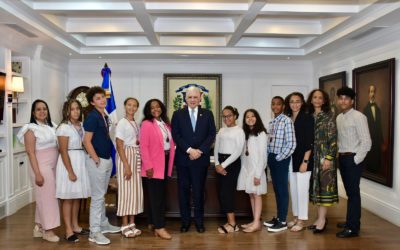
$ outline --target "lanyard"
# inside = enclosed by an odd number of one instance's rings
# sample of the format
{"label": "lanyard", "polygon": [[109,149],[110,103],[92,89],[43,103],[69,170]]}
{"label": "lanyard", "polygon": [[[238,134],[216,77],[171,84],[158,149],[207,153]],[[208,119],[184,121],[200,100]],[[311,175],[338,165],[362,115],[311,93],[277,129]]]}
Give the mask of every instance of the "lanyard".
{"label": "lanyard", "polygon": [[105,126],[105,130],[107,131],[105,131],[108,137],[109,138],[110,138],[109,131],[109,126],[106,117],[102,114],[96,109],[95,109],[102,118],[104,122]]}
{"label": "lanyard", "polygon": [[134,124],[134,126],[125,116],[125,120],[126,119],[133,129],[136,135],[136,145],[139,145],[140,143],[139,138],[138,140],[139,133],[139,129],[135,120],[133,120]]}

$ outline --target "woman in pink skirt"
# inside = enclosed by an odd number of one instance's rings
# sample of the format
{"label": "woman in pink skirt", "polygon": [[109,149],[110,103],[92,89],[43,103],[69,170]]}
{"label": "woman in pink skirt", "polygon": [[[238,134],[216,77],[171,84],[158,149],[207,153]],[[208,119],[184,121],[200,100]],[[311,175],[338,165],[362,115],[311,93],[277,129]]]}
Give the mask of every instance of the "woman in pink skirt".
{"label": "woman in pink skirt", "polygon": [[34,101],[32,105],[30,123],[23,126],[17,134],[19,141],[24,144],[30,162],[31,170],[31,177],[36,198],[35,226],[33,230],[33,237],[39,237],[51,242],[58,242],[59,238],[52,230],[60,225],[59,205],[56,196],[56,186],[55,181],[57,160],[58,156],[57,140],[55,132],[55,125],[51,121],[49,110],[46,102],[38,99]]}

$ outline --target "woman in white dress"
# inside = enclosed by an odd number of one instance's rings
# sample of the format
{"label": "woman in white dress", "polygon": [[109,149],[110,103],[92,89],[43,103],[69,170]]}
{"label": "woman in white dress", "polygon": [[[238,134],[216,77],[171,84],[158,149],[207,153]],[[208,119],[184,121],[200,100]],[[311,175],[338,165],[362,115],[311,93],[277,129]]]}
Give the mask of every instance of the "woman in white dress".
{"label": "woman in white dress", "polygon": [[32,105],[30,123],[23,126],[20,130],[17,135],[18,140],[24,145],[28,156],[31,168],[30,174],[36,199],[35,226],[33,230],[33,237],[40,237],[47,241],[54,242],[59,242],[59,237],[53,231],[53,229],[60,226],[59,204],[55,194],[56,190],[55,175],[56,177],[56,165],[58,156],[57,141],[55,133],[55,124],[52,123],[47,103],[39,99],[34,101]]}
{"label": "woman in white dress", "polygon": [[242,225],[243,231],[246,232],[254,232],[261,229],[261,225],[260,220],[262,208],[262,195],[267,193],[267,183],[265,170],[267,163],[267,137],[266,130],[260,117],[257,111],[253,109],[249,109],[245,111],[243,121],[243,128],[246,140],[244,149],[241,156],[241,164],[242,162],[241,170],[239,175],[237,189],[239,190],[243,190],[250,195],[251,204],[253,216],[253,221],[250,223]]}
{"label": "woman in white dress", "polygon": [[139,107],[139,103],[137,99],[129,97],[124,102],[125,112],[126,116],[118,122],[116,129],[117,161],[118,187],[118,204],[117,215],[122,217],[122,221],[121,234],[128,238],[139,236],[141,234],[141,230],[137,229],[134,220],[134,216],[143,212],[143,193],[141,173],[141,160],[139,148],[139,127],[134,118],[134,116]]}
{"label": "woman in white dress", "polygon": [[65,102],[62,111],[63,119],[56,131],[59,147],[60,155],[58,159],[56,177],[56,197],[62,200],[62,208],[63,218],[65,225],[65,239],[70,242],[79,242],[77,234],[85,235],[89,234],[89,230],[79,226],[78,217],[81,198],[88,198],[90,195],[90,184],[87,170],[85,166],[85,155],[82,144],[84,133],[81,121],[82,120],[81,105],[77,100],[72,99]]}
{"label": "woman in white dress", "polygon": [[235,123],[239,116],[237,109],[231,106],[227,106],[222,110],[224,124],[225,123],[226,127],[220,129],[217,135],[214,149],[215,165],[215,169],[217,173],[217,187],[221,211],[227,215],[227,223],[218,228],[218,233],[230,233],[239,231],[239,227],[236,223],[234,211],[235,211],[235,199],[237,183],[241,165],[240,156],[243,150],[245,139],[245,135],[242,129]]}

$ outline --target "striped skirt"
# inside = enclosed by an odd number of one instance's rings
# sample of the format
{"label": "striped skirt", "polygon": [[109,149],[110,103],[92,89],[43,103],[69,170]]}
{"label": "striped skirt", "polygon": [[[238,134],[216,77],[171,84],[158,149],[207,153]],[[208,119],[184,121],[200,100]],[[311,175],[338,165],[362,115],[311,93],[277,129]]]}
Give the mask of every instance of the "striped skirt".
{"label": "striped skirt", "polygon": [[124,177],[124,166],[122,161],[118,155],[117,157],[117,163],[118,185],[118,203],[117,216],[135,215],[143,212],[143,193],[141,173],[141,160],[140,156],[139,147],[125,147],[125,154],[129,164],[132,174],[131,178],[127,181]]}

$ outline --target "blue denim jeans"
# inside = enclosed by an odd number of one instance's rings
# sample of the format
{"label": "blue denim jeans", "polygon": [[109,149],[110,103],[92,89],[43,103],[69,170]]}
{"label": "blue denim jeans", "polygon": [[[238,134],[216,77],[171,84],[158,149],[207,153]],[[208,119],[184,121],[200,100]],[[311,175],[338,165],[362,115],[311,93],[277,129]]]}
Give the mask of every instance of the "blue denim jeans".
{"label": "blue denim jeans", "polygon": [[268,155],[268,165],[270,169],[271,176],[274,190],[277,208],[277,217],[281,222],[285,222],[287,217],[288,209],[289,194],[288,185],[289,165],[291,157],[289,157],[283,160],[279,161],[276,160],[276,154],[270,153]]}

